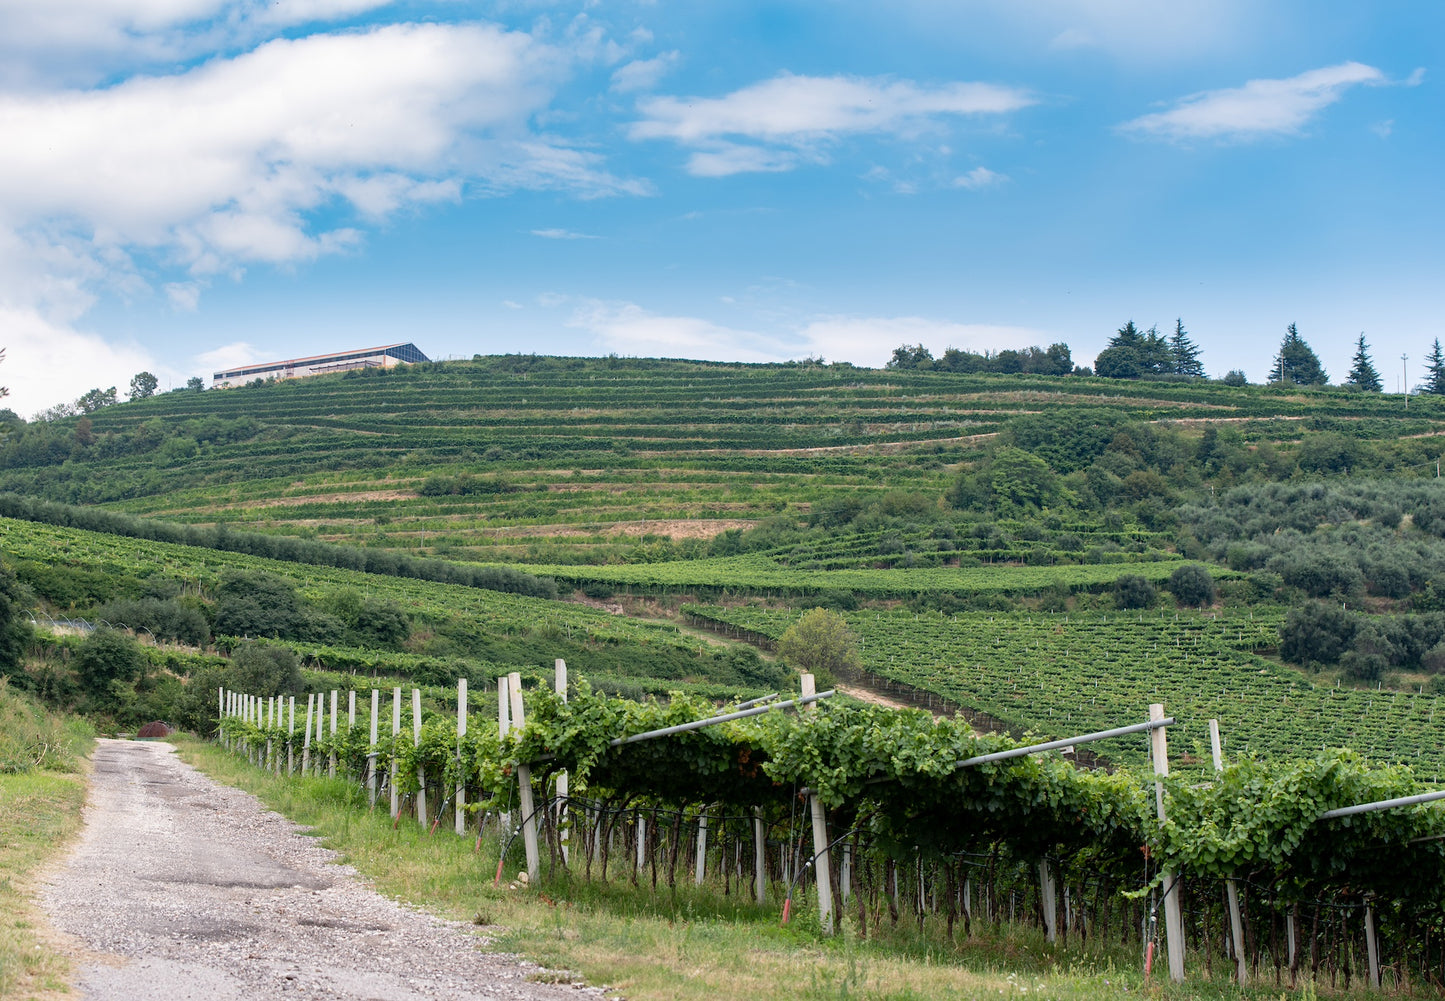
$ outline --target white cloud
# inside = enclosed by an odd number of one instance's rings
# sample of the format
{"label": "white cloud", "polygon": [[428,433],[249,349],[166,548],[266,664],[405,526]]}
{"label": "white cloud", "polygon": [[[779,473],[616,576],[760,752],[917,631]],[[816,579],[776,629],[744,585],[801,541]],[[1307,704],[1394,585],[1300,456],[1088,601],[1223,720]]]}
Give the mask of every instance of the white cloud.
{"label": "white cloud", "polygon": [[717,98],[663,96],[645,99],[638,105],[644,117],[630,126],[633,139],[670,139],[699,150],[688,163],[691,172],[704,176],[719,176],[746,171],[785,170],[797,165],[812,148],[811,158],[818,159],[815,146],[851,134],[881,133],[904,136],[932,126],[947,117],[1006,114],[1036,103],[1027,90],[991,84],[956,82],[932,87],[910,81],[881,78],[800,76],[786,73]]}
{"label": "white cloud", "polygon": [[1181,141],[1195,139],[1247,139],[1271,135],[1296,135],[1322,110],[1340,99],[1348,88],[1361,84],[1376,85],[1387,82],[1380,70],[1354,61],[1304,72],[1292,78],[1252,80],[1240,87],[1203,92],[1185,97],[1171,110],[1145,115],[1118,126],[1122,132]]}
{"label": "white cloud", "polygon": [[611,86],[614,91],[625,93],[652,89],[675,66],[680,62],[680,52],[673,50],[652,58],[643,60],[634,60],[618,68],[611,76]]}
{"label": "white cloud", "polygon": [[872,317],[828,316],[811,321],[798,334],[806,353],[832,360],[846,360],[857,364],[878,367],[886,363],[895,348],[904,343],[926,345],[937,357],[947,346],[980,353],[1005,349],[1019,349],[1035,345],[1043,346],[1059,338],[1046,331],[1024,327],[980,324],[964,324],[919,317]]}
{"label": "white cloud", "polygon": [[216,371],[242,366],[269,359],[248,342],[242,341],[228,344],[196,355],[193,360],[195,364],[206,371],[207,377]]}
{"label": "white cloud", "polygon": [[954,179],[954,186],[972,190],[976,190],[996,185],[1008,180],[1007,175],[990,170],[984,166],[979,166]]}
{"label": "white cloud", "polygon": [[201,282],[176,282],[165,284],[164,290],[174,309],[181,312],[195,312],[198,306],[201,293],[205,284]]}
{"label": "white cloud", "polygon": [[898,344],[922,343],[939,355],[948,346],[976,352],[1047,345],[1060,337],[1043,330],[1013,326],[956,323],[920,317],[870,317],[827,315],[774,332],[737,328],[697,317],[655,314],[634,303],[586,299],[576,305],[568,325],[594,332],[602,349],[632,355],[761,362],[813,357],[877,367],[885,364]]}
{"label": "white cloud", "polygon": [[502,305],[509,309],[516,310],[520,310],[524,308],[522,304],[512,300],[503,300]]}
{"label": "white cloud", "polygon": [[581,233],[559,228],[548,228],[546,229],[534,229],[530,231],[532,235],[547,239],[564,240],[583,240],[600,239],[594,235]]}
{"label": "white cloud", "polygon": [[114,345],[97,336],[49,322],[33,310],[0,306],[0,330],[4,330],[5,361],[0,366],[0,383],[11,390],[0,405],[27,417],[61,402],[72,401],[90,389],[116,386],[123,392],[133,374],[147,370],[162,376],[170,371],[139,347]]}

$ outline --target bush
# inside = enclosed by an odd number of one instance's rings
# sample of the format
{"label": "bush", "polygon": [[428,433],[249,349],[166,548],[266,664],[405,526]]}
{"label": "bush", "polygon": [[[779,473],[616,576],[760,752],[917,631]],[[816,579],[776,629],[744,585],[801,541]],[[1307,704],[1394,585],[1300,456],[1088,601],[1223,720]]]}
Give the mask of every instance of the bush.
{"label": "bush", "polygon": [[1168,589],[1180,605],[1190,607],[1202,607],[1212,604],[1216,597],[1216,590],[1213,578],[1204,566],[1197,564],[1187,564],[1176,569],[1168,578]]}
{"label": "bush", "polygon": [[1337,663],[1354,638],[1357,624],[1347,612],[1332,603],[1311,602],[1290,610],[1280,630],[1280,655],[1285,661],[1301,665]]}
{"label": "bush", "polygon": [[1125,574],[1116,579],[1113,588],[1114,601],[1117,608],[1124,609],[1136,609],[1148,607],[1153,604],[1157,596],[1156,588],[1146,579],[1141,576],[1130,574]]}
{"label": "bush", "polygon": [[290,648],[257,642],[250,642],[237,647],[232,653],[230,667],[230,688],[259,696],[301,693],[304,688],[297,656]]}
{"label": "bush", "polygon": [[805,614],[785,631],[778,644],[778,654],[789,664],[801,670],[813,673],[820,689],[830,686],[835,673],[840,670],[856,671],[861,669],[861,661],[855,640],[842,615],[820,608],[815,608]]}

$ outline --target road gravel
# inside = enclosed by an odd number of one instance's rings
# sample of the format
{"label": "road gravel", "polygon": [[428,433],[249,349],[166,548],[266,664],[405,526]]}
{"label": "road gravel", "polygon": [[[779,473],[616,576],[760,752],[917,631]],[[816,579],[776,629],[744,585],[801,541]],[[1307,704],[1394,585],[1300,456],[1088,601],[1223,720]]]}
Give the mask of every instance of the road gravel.
{"label": "road gravel", "polygon": [[98,741],[83,833],[71,853],[45,877],[40,896],[54,926],[69,937],[76,957],[76,988],[81,997],[103,999],[158,997],[213,1001],[320,998],[366,1001],[418,1001],[496,998],[545,1000],[602,996],[601,989],[530,981],[540,970],[516,957],[483,951],[484,940],[468,927],[384,899],[332,853],[248,794],[216,783],[180,760],[166,742]]}

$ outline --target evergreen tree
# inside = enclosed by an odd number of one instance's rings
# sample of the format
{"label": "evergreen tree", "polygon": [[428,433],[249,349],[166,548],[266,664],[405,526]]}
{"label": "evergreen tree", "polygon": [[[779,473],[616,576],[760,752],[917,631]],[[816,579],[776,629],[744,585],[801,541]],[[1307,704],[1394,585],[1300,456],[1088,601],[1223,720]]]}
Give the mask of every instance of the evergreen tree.
{"label": "evergreen tree", "polygon": [[1182,318],[1176,320],[1176,329],[1168,341],[1174,374],[1195,377],[1203,377],[1205,373],[1202,363],[1199,359],[1200,349],[1187,334],[1183,327]]}
{"label": "evergreen tree", "polygon": [[1136,378],[1143,375],[1173,372],[1173,357],[1168,340],[1160,335],[1155,327],[1141,332],[1131,319],[1116,334],[1096,359],[1094,368],[1097,375],[1110,378]]}
{"label": "evergreen tree", "polygon": [[1383,387],[1379,375],[1368,354],[1364,332],[1360,333],[1357,343],[1357,350],[1353,359],[1353,366],[1345,384],[1351,388],[1367,392],[1381,392]]}
{"label": "evergreen tree", "polygon": [[1445,356],[1442,352],[1440,340],[1438,338],[1434,341],[1431,353],[1426,357],[1426,380],[1422,387],[1424,392],[1434,395],[1445,395]]}
{"label": "evergreen tree", "polygon": [[1305,386],[1327,384],[1328,377],[1315,353],[1298,333],[1296,324],[1292,322],[1289,326],[1279,352],[1276,357],[1270,381]]}

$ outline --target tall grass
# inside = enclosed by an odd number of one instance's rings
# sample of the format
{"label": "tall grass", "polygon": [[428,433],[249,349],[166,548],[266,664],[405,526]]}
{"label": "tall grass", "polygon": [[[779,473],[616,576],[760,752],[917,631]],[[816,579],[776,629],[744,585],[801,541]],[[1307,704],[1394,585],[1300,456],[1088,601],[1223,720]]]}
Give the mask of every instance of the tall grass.
{"label": "tall grass", "polygon": [[12,689],[7,678],[0,677],[0,774],[17,774],[35,770],[76,771],[95,734],[89,722],[81,718],[51,712],[29,697]]}

